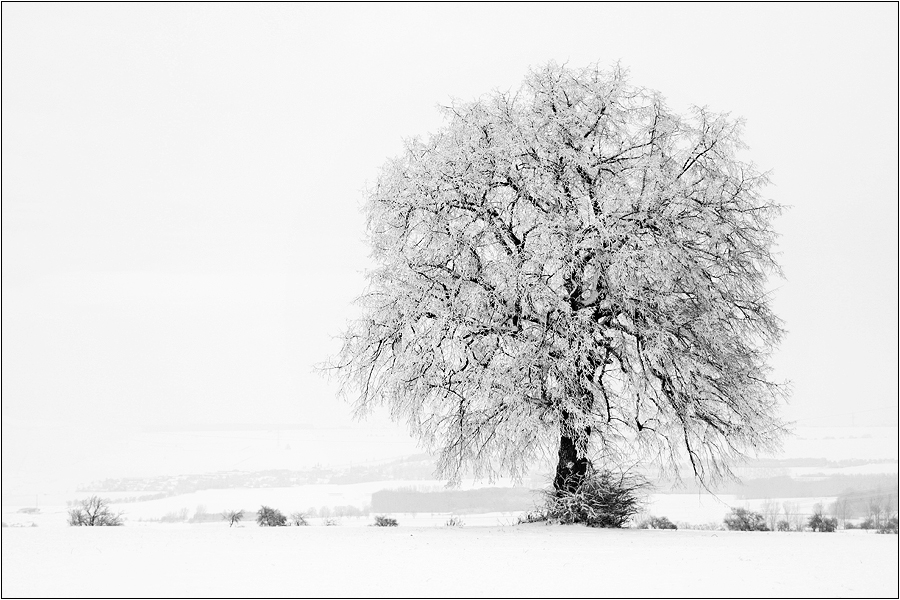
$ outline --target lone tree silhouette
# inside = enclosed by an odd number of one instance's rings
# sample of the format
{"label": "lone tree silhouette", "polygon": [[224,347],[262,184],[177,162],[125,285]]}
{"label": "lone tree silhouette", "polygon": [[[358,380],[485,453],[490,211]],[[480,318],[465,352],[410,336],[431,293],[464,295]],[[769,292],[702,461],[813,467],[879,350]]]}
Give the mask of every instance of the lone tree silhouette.
{"label": "lone tree silhouette", "polygon": [[759,195],[769,180],[751,164],[739,160],[741,121],[697,107],[686,117],[671,112],[657,92],[633,86],[621,68],[573,70],[553,63],[529,73],[521,89],[446,106],[444,127],[427,139],[407,139],[404,154],[385,163],[375,186],[366,192],[367,235],[376,267],[368,273],[368,290],[360,297],[361,314],[344,331],[342,352],[330,363],[359,417],[381,404],[439,455],[440,474],[456,481],[467,468],[477,475],[519,474],[548,447],[559,453],[553,487],[560,491],[577,489],[588,469],[590,456],[650,460],[672,469],[685,460],[703,484],[731,474],[733,460],[777,446],[784,429],[776,413],[786,389],[770,379],[766,360],[783,333],[766,291],[767,276],[781,273],[771,251],[776,236],[770,222],[783,208]]}
{"label": "lone tree silhouette", "polygon": [[112,512],[109,499],[101,498],[95,495],[79,501],[76,506],[68,511],[68,524],[71,526],[119,526],[123,525],[123,521],[122,514]]}

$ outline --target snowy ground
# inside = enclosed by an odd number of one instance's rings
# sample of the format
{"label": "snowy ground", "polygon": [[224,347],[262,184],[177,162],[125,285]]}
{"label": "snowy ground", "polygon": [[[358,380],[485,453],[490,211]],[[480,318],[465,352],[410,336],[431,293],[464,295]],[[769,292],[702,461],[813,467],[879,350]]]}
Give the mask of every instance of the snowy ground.
{"label": "snowy ground", "polygon": [[2,537],[2,597],[279,597],[283,596],[524,597],[592,596],[615,597],[898,597],[898,545],[896,536],[849,532],[831,534],[630,530],[600,530],[574,526],[527,525],[500,527],[315,527],[259,528],[254,525],[232,528],[220,524],[197,526],[154,525],[113,528],[5,528]]}

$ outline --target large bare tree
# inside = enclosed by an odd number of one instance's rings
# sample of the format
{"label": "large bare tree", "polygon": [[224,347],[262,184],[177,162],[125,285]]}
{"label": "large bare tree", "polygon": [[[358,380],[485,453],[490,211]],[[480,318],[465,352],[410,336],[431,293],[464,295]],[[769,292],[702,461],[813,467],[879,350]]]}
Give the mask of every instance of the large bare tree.
{"label": "large bare tree", "polygon": [[361,313],[343,334],[343,348],[333,365],[359,415],[383,404],[430,448],[440,451],[439,470],[452,480],[469,468],[475,475],[518,474],[547,447],[558,452],[555,489],[572,489],[584,478],[590,456],[600,453],[619,458],[636,456],[671,467],[687,463],[703,483],[731,474],[728,464],[752,451],[775,447],[783,428],[776,414],[785,389],[771,379],[766,359],[783,334],[780,322],[771,309],[766,277],[780,272],[774,257],[772,220],[782,208],[760,195],[768,179],[751,164],[739,160],[741,122],[697,107],[686,117],[672,112],[658,93],[632,85],[621,68],[572,70],[552,63],[529,74],[518,92],[493,94],[446,108],[446,125],[426,140],[408,140],[403,155],[386,163],[366,203],[368,237],[376,267],[368,273],[368,289],[360,299]]}

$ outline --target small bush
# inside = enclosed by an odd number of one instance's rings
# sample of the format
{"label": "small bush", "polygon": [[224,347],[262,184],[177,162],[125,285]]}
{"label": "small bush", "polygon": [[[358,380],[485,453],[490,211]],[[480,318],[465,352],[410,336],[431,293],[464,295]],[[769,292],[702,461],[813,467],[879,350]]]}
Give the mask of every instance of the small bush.
{"label": "small bush", "polygon": [[724,520],[725,525],[729,530],[738,531],[769,531],[764,518],[760,513],[751,511],[743,508],[732,508],[731,514],[727,515]]}
{"label": "small bush", "polygon": [[339,526],[340,524],[340,520],[332,517],[327,517],[323,519],[323,524],[326,526]]}
{"label": "small bush", "polygon": [[446,521],[445,526],[450,527],[464,527],[464,522],[459,516],[452,516]]}
{"label": "small bush", "polygon": [[815,513],[808,519],[808,526],[815,532],[833,532],[836,530],[838,522],[836,518],[832,517],[831,518],[825,517],[820,513]]}
{"label": "small bush", "polygon": [[703,523],[692,523],[684,521],[676,521],[675,523],[678,529],[689,530],[718,531],[726,529],[722,522],[718,521]]}
{"label": "small bush", "polygon": [[381,527],[395,527],[399,525],[396,519],[390,518],[380,515],[375,515],[375,521],[374,526]]}
{"label": "small bush", "polygon": [[230,527],[238,523],[243,519],[244,515],[243,510],[236,511],[224,511],[222,515],[223,520],[228,521]]}
{"label": "small bush", "polygon": [[898,515],[893,516],[888,518],[877,531],[880,534],[893,534],[897,535],[900,528],[900,523],[898,523]]}
{"label": "small bush", "polygon": [[543,492],[544,500],[543,505],[519,518],[519,523],[545,522],[549,523],[568,524],[581,523],[591,527],[619,528],[640,511],[641,493],[647,486],[646,480],[624,473],[616,473],[606,469],[598,470],[591,468],[581,482],[573,491],[563,490],[548,490]]}
{"label": "small bush", "polygon": [[266,506],[262,506],[257,513],[257,517],[256,520],[259,526],[266,526],[270,527],[279,526],[285,526],[288,518],[278,510]]}
{"label": "small bush", "polygon": [[547,517],[539,508],[534,510],[525,512],[519,516],[517,520],[517,524],[522,524],[542,522],[547,522]]}
{"label": "small bush", "polygon": [[292,525],[297,526],[308,526],[309,524],[307,518],[305,514],[300,512],[293,512],[290,517],[290,521]]}
{"label": "small bush", "polygon": [[790,531],[790,524],[788,521],[784,520],[780,520],[777,524],[777,531],[783,532],[786,531]]}
{"label": "small bush", "polygon": [[71,526],[119,526],[123,525],[122,513],[113,513],[110,508],[108,499],[101,498],[97,496],[93,496],[77,502],[76,507],[68,511],[69,516],[68,523]]}
{"label": "small bush", "polygon": [[661,529],[676,530],[679,528],[666,517],[655,517],[651,516],[651,517],[641,522],[638,526],[639,529]]}

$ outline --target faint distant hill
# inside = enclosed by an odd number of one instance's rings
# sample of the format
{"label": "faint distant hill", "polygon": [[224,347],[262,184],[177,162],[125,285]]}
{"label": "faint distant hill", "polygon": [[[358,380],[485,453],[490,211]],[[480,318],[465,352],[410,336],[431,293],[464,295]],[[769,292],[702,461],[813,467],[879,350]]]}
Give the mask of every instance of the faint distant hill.
{"label": "faint distant hill", "polygon": [[[785,475],[758,478],[720,484],[712,490],[718,494],[730,494],[749,499],[758,499],[788,497],[802,498],[836,496],[853,491],[886,490],[898,490],[898,474],[877,473],[875,474],[831,475],[805,475],[797,476]],[[692,481],[687,481],[679,485],[664,486],[659,491],[665,490],[669,493],[699,493],[703,491],[698,484]]]}
{"label": "faint distant hill", "polygon": [[250,488],[278,488],[317,484],[352,484],[391,480],[429,480],[434,478],[435,460],[426,454],[418,454],[399,459],[378,463],[328,468],[316,468],[301,470],[223,471],[210,473],[167,476],[104,479],[81,486],[76,491],[83,492],[137,492],[133,497],[116,498],[118,502],[141,501],[211,489]]}
{"label": "faint distant hill", "polygon": [[[77,489],[82,492],[134,492],[133,496],[120,496],[116,502],[138,502],[212,489],[251,488],[277,488],[323,484],[345,485],[396,480],[435,480],[435,459],[427,454],[415,454],[403,458],[381,462],[338,467],[298,470],[224,471],[209,473],[139,478],[116,478],[93,482]],[[897,461],[850,459],[833,461],[819,458],[793,458],[789,459],[763,459],[752,461],[740,469],[741,481],[720,484],[712,490],[720,494],[732,494],[746,498],[808,497],[836,496],[852,491],[885,489],[896,490],[898,486]],[[384,504],[383,511],[405,512],[414,507],[426,512],[479,508],[479,503],[492,506],[496,510],[507,510],[506,506],[529,505],[531,498],[529,489],[546,487],[548,483],[542,475],[550,466],[544,465],[516,491],[499,491],[485,504],[489,492],[461,491],[431,492],[396,490],[373,496],[373,504]],[[686,473],[681,484],[663,479],[655,479],[655,492],[660,493],[700,493],[701,489]],[[852,473],[844,471],[871,467],[894,472]]]}

